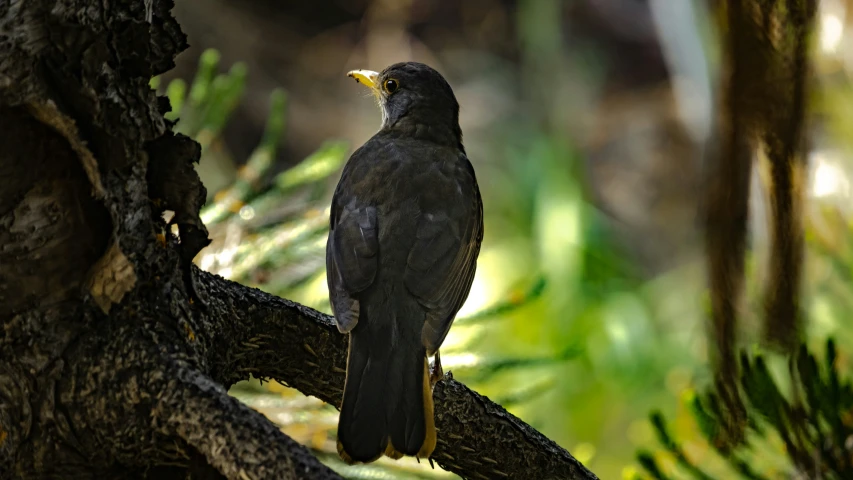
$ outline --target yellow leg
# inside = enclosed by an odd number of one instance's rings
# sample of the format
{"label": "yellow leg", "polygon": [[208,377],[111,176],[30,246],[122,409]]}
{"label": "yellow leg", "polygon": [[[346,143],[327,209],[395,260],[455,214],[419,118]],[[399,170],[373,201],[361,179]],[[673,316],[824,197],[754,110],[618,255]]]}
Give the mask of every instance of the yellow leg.
{"label": "yellow leg", "polygon": [[433,366],[430,371],[430,384],[431,388],[434,388],[435,384],[444,377],[444,373],[441,364],[439,351],[435,351],[434,360]]}
{"label": "yellow leg", "polygon": [[429,458],[434,450],[437,442],[437,434],[434,422],[434,408],[432,394],[432,381],[428,361],[424,357],[424,365],[425,373],[423,385],[425,417],[426,427],[426,436],[423,444],[416,456],[420,458]]}

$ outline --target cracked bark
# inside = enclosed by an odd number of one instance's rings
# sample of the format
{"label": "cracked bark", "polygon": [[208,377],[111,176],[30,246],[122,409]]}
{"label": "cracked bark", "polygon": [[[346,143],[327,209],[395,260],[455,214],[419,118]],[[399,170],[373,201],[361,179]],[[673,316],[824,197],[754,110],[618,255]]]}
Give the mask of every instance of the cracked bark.
{"label": "cracked bark", "polygon": [[[172,0],[102,3],[40,0],[0,2],[0,179],[0,321],[0,478],[226,478],[231,479],[340,478],[265,418],[226,394],[226,387],[251,375],[273,378],[335,405],[339,404],[347,344],[329,318],[310,309],[190,268],[189,261],[207,242],[207,233],[197,214],[205,191],[191,165],[198,160],[198,144],[173,133],[162,115],[169,105],[148,88],[148,79],[173,67],[173,57],[186,47],[186,39],[170,13]],[[495,404],[447,376],[434,390],[439,444],[433,456],[440,465],[467,478],[596,478],[567,452]],[[160,214],[165,207],[175,211],[182,241],[172,237]]]}

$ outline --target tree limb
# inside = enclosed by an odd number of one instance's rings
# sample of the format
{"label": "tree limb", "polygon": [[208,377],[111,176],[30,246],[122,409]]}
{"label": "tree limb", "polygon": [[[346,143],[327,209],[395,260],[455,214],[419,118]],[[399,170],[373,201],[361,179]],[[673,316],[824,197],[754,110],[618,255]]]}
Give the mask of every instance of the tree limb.
{"label": "tree limb", "polygon": [[[210,273],[198,271],[198,285],[209,299],[211,310],[225,313],[227,317],[219,318],[210,358],[213,378],[228,386],[251,375],[259,378],[272,378],[333,405],[339,406],[345,377],[347,337],[339,333],[331,317],[299,304],[224,279]],[[447,373],[434,389],[435,415],[439,441],[432,457],[445,469],[468,479],[517,478],[556,479],[593,479],[597,478],[567,451],[495,403],[473,391]]]}
{"label": "tree limb", "polygon": [[[223,475],[230,480],[262,479],[294,479],[301,478],[324,479],[336,479],[341,477],[326,468],[318,468],[317,461],[306,448],[285,435],[263,416],[227,394],[224,388],[192,368],[177,368],[169,374],[169,388],[161,396],[159,404],[152,409],[152,416],[160,420],[159,430],[168,435],[180,438],[204,456]],[[262,437],[262,442],[246,441]]]}

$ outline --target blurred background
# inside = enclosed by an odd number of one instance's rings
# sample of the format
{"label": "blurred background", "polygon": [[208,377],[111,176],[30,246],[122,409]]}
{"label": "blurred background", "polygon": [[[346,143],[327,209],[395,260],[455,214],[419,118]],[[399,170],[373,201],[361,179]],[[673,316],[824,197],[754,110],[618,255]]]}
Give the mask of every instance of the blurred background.
{"label": "blurred background", "polygon": [[[202,215],[214,242],[195,259],[201,268],[329,313],[324,267],[329,201],[345,160],[380,127],[380,114],[369,94],[344,74],[355,68],[378,70],[398,61],[415,60],[429,64],[447,77],[460,103],[465,146],[477,174],[485,206],[485,238],[472,291],[442,349],[443,368],[558,442],[601,478],[634,478],[642,472],[634,460],[638,447],[653,448],[657,438],[647,416],[656,409],[667,415],[690,457],[724,479],[728,468],[704,442],[686,404],[710,380],[706,328],[707,300],[699,209],[703,164],[717,92],[720,40],[706,2],[659,0],[317,0],[309,3],[266,0],[198,0],[178,3],[174,11],[191,44],[174,70],[151,83],[171,98],[177,129],[199,140],[204,152],[198,170],[210,194]],[[807,191],[807,248],[804,290],[810,345],[835,336],[844,366],[853,347],[853,304],[850,182],[853,142],[853,69],[852,0],[821,0],[814,47],[816,79],[810,97],[810,170]],[[409,458],[353,468],[338,462],[335,448],[336,409],[281,385],[251,381],[234,386],[231,393],[256,408],[348,478],[457,478]],[[757,343],[767,241],[765,165],[754,170],[747,294],[742,323],[744,344]],[[787,472],[781,446],[770,442],[757,465],[769,479]],[[676,460],[661,452],[658,461],[669,474],[680,479]]]}

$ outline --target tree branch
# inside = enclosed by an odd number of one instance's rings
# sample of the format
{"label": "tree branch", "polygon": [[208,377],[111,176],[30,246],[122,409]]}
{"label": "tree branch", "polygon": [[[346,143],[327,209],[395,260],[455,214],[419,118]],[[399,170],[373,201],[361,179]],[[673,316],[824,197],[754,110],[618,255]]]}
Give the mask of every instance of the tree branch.
{"label": "tree branch", "polygon": [[[209,356],[213,378],[227,386],[253,375],[259,378],[272,378],[339,407],[345,376],[347,337],[339,333],[331,317],[299,304],[224,279],[210,273],[197,271],[199,288],[210,298],[211,311],[225,312],[226,317],[214,320],[213,344]],[[433,458],[444,468],[465,478],[476,479],[510,478],[563,479],[593,479],[597,478],[567,451],[495,403],[473,391],[447,373],[434,389],[435,412],[438,442]]]}
{"label": "tree branch", "polygon": [[[304,478],[319,479],[336,479],[340,477],[329,469],[319,464],[306,448],[285,435],[263,416],[232,397],[218,384],[191,368],[178,368],[167,376],[170,380],[168,390],[161,395],[159,403],[152,411],[152,417],[160,419],[161,424],[159,430],[168,435],[180,438],[199,452],[223,475],[230,480],[240,480],[261,478],[290,479]],[[264,438],[263,442],[246,441],[255,438]]]}

